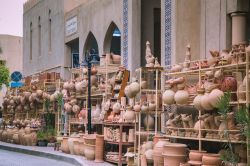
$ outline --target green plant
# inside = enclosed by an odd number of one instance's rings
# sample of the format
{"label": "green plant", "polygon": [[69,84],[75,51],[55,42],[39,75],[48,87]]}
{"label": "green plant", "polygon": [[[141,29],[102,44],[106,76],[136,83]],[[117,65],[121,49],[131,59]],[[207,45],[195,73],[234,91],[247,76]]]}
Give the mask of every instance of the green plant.
{"label": "green plant", "polygon": [[1,46],[0,48],[0,54],[3,52]]}
{"label": "green plant", "polygon": [[44,131],[40,130],[37,132],[37,139],[40,140],[45,140],[46,138]]}
{"label": "green plant", "polygon": [[249,108],[245,106],[243,107],[242,107],[237,111],[236,116],[236,120],[241,127],[240,126],[241,131],[243,134],[247,139],[248,141],[250,138],[250,119]]}
{"label": "green plant", "polygon": [[0,86],[1,88],[2,84],[5,84],[7,87],[9,83],[9,71],[7,67],[3,65],[0,65]]}
{"label": "green plant", "polygon": [[60,112],[62,108],[63,100],[63,95],[64,94],[60,93],[59,92],[57,100],[58,108],[59,113]]}
{"label": "green plant", "polygon": [[46,112],[49,112],[49,108],[51,104],[51,103],[50,99],[47,99],[46,97],[45,102],[45,106]]}
{"label": "green plant", "polygon": [[[227,141],[224,146],[225,148],[225,153],[221,155],[221,159],[226,163],[230,163],[231,165],[236,166],[239,160],[239,159],[234,150],[232,145],[228,130],[226,124],[226,129],[225,129],[223,134]],[[218,105],[217,103],[218,112],[221,116],[223,121],[227,124],[228,118],[228,112],[229,114],[231,110],[230,108],[231,94],[230,92],[226,92],[219,100]]]}

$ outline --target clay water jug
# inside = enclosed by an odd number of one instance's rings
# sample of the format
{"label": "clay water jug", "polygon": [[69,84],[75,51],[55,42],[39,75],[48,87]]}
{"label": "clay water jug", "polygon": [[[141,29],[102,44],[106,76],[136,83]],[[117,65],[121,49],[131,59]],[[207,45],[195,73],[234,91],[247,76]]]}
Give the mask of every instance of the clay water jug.
{"label": "clay water jug", "polygon": [[169,105],[174,104],[175,100],[174,98],[175,94],[176,93],[172,90],[170,85],[167,85],[167,89],[163,94],[162,99],[164,104],[168,104]]}
{"label": "clay water jug", "polygon": [[197,110],[203,110],[203,107],[201,105],[201,101],[203,94],[204,96],[205,89],[203,88],[201,88],[197,90],[198,95],[194,98],[193,102],[194,106]]}
{"label": "clay water jug", "polygon": [[224,94],[221,90],[217,89],[213,89],[209,95],[208,94],[208,99],[211,106],[215,108],[219,107],[218,106],[218,102],[219,102],[221,98]]}
{"label": "clay water jug", "polygon": [[184,91],[185,85],[183,84],[178,84],[177,86],[178,90],[175,94],[174,98],[177,104],[186,104],[188,103],[189,95],[187,91],[185,89]]}

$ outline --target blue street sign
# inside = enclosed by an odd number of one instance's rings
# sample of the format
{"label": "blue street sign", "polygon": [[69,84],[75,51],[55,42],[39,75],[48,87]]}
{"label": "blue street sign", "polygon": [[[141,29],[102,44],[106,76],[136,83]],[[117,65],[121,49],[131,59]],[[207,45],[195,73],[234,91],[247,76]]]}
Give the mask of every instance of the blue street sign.
{"label": "blue street sign", "polygon": [[9,84],[11,88],[23,87],[22,86],[24,85],[23,82],[10,82]]}
{"label": "blue street sign", "polygon": [[11,76],[11,80],[17,82],[21,80],[22,79],[22,75],[21,72],[17,71],[16,71],[12,73]]}

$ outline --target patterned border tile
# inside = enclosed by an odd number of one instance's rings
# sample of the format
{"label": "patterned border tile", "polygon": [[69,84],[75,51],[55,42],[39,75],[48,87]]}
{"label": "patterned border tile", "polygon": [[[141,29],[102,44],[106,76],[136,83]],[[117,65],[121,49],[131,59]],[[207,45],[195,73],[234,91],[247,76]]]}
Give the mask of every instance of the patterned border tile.
{"label": "patterned border tile", "polygon": [[122,48],[123,46],[122,50],[123,48],[123,66],[124,64],[127,69],[128,67],[128,0],[123,0],[123,43]]}

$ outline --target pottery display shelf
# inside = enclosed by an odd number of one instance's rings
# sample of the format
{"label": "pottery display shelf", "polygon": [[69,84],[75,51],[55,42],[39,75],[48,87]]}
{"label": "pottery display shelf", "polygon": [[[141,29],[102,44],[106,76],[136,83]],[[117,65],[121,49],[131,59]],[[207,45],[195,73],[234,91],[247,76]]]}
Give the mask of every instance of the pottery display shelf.
{"label": "pottery display shelf", "polygon": [[[117,154],[116,155],[117,160],[113,160],[110,158],[106,157],[105,161],[106,160],[108,162],[114,163],[120,166],[127,163],[126,162],[125,160],[124,162],[124,158],[123,154],[125,154],[125,151],[123,151],[124,147],[133,147],[134,145],[134,144],[133,140],[129,142],[123,142],[123,137],[122,139],[123,132],[126,132],[128,136],[128,130],[130,129],[134,129],[135,125],[134,123],[129,123],[123,122],[125,123],[120,123],[104,122],[104,124],[103,124],[105,128],[117,128],[119,131],[118,136],[119,134],[119,140],[115,141],[107,140],[108,135],[107,137],[106,133],[107,134],[104,130],[104,140],[105,144],[109,144],[111,146],[118,146],[118,149],[114,148],[111,149],[115,150],[114,149],[119,151],[117,152],[113,152]],[[106,150],[109,150],[105,148],[105,154],[109,154],[110,152]],[[108,145],[104,146],[107,147],[107,146]]]}
{"label": "pottery display shelf", "polygon": [[[201,65],[207,60],[203,60],[188,62],[192,65],[192,64],[196,64],[195,68],[184,71],[180,70],[174,72],[170,70],[172,66],[165,67],[164,71],[164,75],[167,80],[173,78],[184,77],[191,80],[192,84],[196,83],[194,84],[201,86],[204,79],[205,75],[211,71],[217,71],[221,70],[224,73],[232,73],[236,74],[240,73],[242,76],[242,80],[245,76],[249,77],[246,80],[246,90],[240,91],[238,87],[231,92],[232,96],[236,96],[230,103],[231,106],[236,106],[236,108],[241,108],[239,107],[244,105],[248,107],[250,102],[250,84],[249,80],[250,58],[245,51],[246,56],[246,60],[243,62],[237,62],[233,64],[227,64],[221,65],[219,64],[213,67],[203,66]],[[192,128],[184,128],[164,126],[166,130],[172,129],[178,132],[172,135],[166,134],[163,135],[168,138],[179,139],[193,140],[197,141],[199,147],[199,151],[203,150],[202,147],[202,142],[210,142],[225,143],[229,141],[221,137],[213,138],[215,137],[209,138],[203,137],[200,133],[207,132],[211,132],[218,133],[220,130],[202,129],[199,125],[198,133],[196,137],[192,136],[187,136],[183,135],[183,131],[187,131],[195,130]],[[195,107],[195,104],[189,101],[184,104],[178,104],[174,103],[170,104],[163,104],[163,111],[169,110],[169,108],[173,108],[171,106],[179,107],[180,106],[184,108],[187,107]],[[247,164],[250,165],[250,153],[249,144],[250,144],[249,140],[235,139],[231,139],[231,143],[236,144],[247,144],[246,146],[248,147],[247,152],[248,159]],[[239,100],[238,96],[239,92],[244,93],[245,97],[245,100]],[[198,117],[199,116],[206,114],[201,110],[196,109]],[[240,133],[240,130],[228,130],[229,132],[234,133]],[[164,88],[163,94],[165,92],[166,88],[164,84]],[[238,82],[238,78],[237,79]]]}
{"label": "pottery display shelf", "polygon": [[[141,107],[140,111],[136,113],[136,123],[137,121],[135,128],[136,129],[135,134],[136,139],[135,144],[136,149],[135,154],[137,150],[139,152],[134,156],[140,156],[141,154],[140,148],[142,143],[142,139],[141,141],[142,136],[146,136],[148,140],[150,136],[160,133],[160,128],[161,130],[160,124],[162,111],[161,98],[161,81],[163,68],[161,67],[141,67],[136,70],[136,77],[139,82],[140,86],[140,91],[135,98],[135,102],[139,103]],[[136,158],[139,166],[141,162],[139,157]],[[142,123],[144,124],[142,127]]]}

